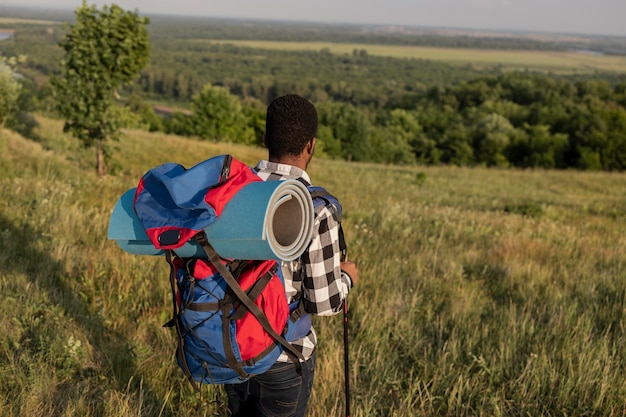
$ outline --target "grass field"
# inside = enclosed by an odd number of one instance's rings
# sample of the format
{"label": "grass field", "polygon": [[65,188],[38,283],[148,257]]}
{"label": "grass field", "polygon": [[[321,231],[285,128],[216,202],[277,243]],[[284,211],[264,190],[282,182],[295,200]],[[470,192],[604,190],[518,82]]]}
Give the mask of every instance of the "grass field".
{"label": "grass field", "polygon": [[[626,56],[595,55],[581,52],[495,50],[458,48],[444,48],[390,45],[346,44],[326,42],[297,42],[275,41],[233,40],[210,40],[214,43],[225,43],[254,48],[284,50],[311,50],[318,51],[324,49],[336,54],[351,54],[355,50],[366,50],[369,55],[386,56],[397,58],[409,58],[435,60],[457,65],[471,65],[477,68],[487,68],[499,66],[512,70],[523,70],[552,72],[558,74],[587,73],[598,71],[626,72]],[[199,43],[207,40],[198,40]]]}
{"label": "grass field", "polygon": [[[398,167],[316,160],[309,171],[314,180],[334,193],[342,200],[350,257],[360,266],[360,283],[350,295],[352,416],[624,416],[626,405],[626,175],[615,173],[439,167]],[[85,150],[63,132],[59,121],[40,119],[37,142],[0,129],[0,384],[0,416],[81,417],[225,416],[221,389],[205,388],[202,397],[194,393],[174,363],[174,332],[160,326],[171,317],[167,270],[164,259],[127,255],[105,237],[113,203],[149,168],[171,160],[189,166],[218,153],[230,153],[251,165],[264,155],[263,150],[134,131],[127,132],[114,156],[117,174],[100,179],[95,175],[93,150]],[[317,373],[309,415],[315,417],[343,417],[342,317],[315,320],[320,340]]]}
{"label": "grass field", "polygon": [[58,24],[61,22],[56,21],[36,19],[11,18],[4,17],[0,17],[0,25],[5,25],[28,24],[32,24],[47,25]]}

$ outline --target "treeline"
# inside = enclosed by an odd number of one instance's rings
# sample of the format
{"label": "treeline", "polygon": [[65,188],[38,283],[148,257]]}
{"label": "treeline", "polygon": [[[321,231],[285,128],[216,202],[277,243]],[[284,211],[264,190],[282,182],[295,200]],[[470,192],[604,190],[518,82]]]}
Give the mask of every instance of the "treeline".
{"label": "treeline", "polygon": [[452,81],[469,80],[480,75],[501,73],[499,69],[478,71],[469,66],[456,66],[438,62],[418,59],[396,59],[369,55],[363,50],[354,50],[350,55],[336,55],[327,50],[313,51],[286,51],[248,48],[225,44],[216,44],[205,41],[163,41],[157,47],[153,47],[151,64],[143,70],[137,84],[148,97],[157,97],[180,101],[188,101],[208,83],[227,87],[234,94],[242,98],[252,97],[266,102],[271,98],[287,92],[297,91],[315,101],[335,100],[361,106],[379,108],[394,102],[407,93],[425,91],[429,86],[446,84]]}
{"label": "treeline", "polygon": [[[397,59],[367,55],[367,51],[354,49],[351,54],[337,55],[327,51],[272,51],[212,43],[203,37],[212,31],[221,31],[224,38],[236,32],[242,37],[259,30],[271,32],[270,28],[226,21],[213,27],[202,20],[169,20],[150,24],[151,61],[134,84],[119,91],[123,99],[117,111],[127,126],[215,140],[260,144],[266,104],[279,95],[296,92],[309,98],[318,106],[320,117],[320,152],[331,158],[399,164],[442,164],[619,170],[626,170],[626,133],[625,98],[626,78],[624,74],[604,73],[563,77],[549,74],[507,73],[501,68],[483,70],[417,59]],[[0,51],[5,56],[28,55],[28,62],[18,69],[25,77],[20,106],[22,110],[52,112],[54,107],[47,80],[56,70],[61,53],[57,45],[62,35],[61,24],[20,25],[13,38],[0,42]],[[13,125],[24,130],[32,129],[32,120],[23,115],[13,119]],[[188,111],[155,110],[156,103]],[[294,30],[283,35],[298,37],[308,29]],[[290,25],[275,28],[277,34]],[[195,32],[195,21],[202,28]]]}
{"label": "treeline", "polygon": [[[151,28],[151,59],[133,88],[127,90],[151,100],[185,106],[207,84],[224,86],[242,99],[253,98],[266,102],[278,95],[293,91],[297,91],[317,102],[331,100],[350,103],[360,107],[382,108],[397,105],[406,94],[423,92],[433,86],[443,86],[487,75],[494,76],[504,73],[504,68],[477,69],[469,65],[462,66],[421,59],[395,58],[370,55],[364,49],[355,49],[349,54],[339,55],[323,49],[316,51],[285,51],[244,47],[227,44],[213,43],[205,39],[171,39],[162,33],[157,36]],[[30,78],[43,78],[53,73],[61,55],[60,49],[56,46],[62,35],[61,26],[26,25],[16,32],[14,38],[0,42],[0,49],[6,57],[24,54],[30,57],[25,68]],[[614,84],[624,79],[624,74],[573,74],[566,78],[572,81],[601,77]]]}
{"label": "treeline", "polygon": [[626,81],[611,87],[605,80],[591,80],[574,82],[543,76],[510,73],[496,77],[485,77],[443,88],[432,88],[426,94],[415,97],[405,105],[406,117],[417,120],[417,130],[404,130],[418,133],[410,141],[414,155],[421,161],[428,163],[450,163],[460,165],[471,165],[618,170],[626,170]]}
{"label": "treeline", "polygon": [[[484,77],[446,87],[432,87],[425,92],[406,97],[401,106],[375,110],[361,109],[350,103],[330,100],[317,103],[320,120],[319,139],[321,152],[330,158],[398,164],[450,164],[468,166],[571,168],[590,170],[626,170],[626,81],[612,87],[604,80],[594,80],[572,82],[536,75],[510,73],[498,76]],[[263,130],[263,106],[258,102],[243,102],[224,87],[207,85],[192,101],[192,113],[175,113],[161,126],[164,130],[177,134],[244,143],[258,143]]]}
{"label": "treeline", "polygon": [[[333,100],[350,102],[358,106],[380,107],[397,100],[407,92],[424,91],[431,85],[443,85],[488,74],[500,74],[500,68],[480,70],[468,66],[456,66],[440,62],[417,59],[398,59],[368,55],[366,50],[355,50],[346,55],[332,54],[329,50],[309,51],[292,51],[266,50],[214,43],[206,39],[193,37],[193,32],[185,32],[187,38],[170,37],[168,32],[162,32],[150,26],[151,59],[132,91],[155,101],[184,105],[208,83],[228,87],[232,93],[242,98],[252,97],[266,102],[272,97],[288,91],[298,91],[316,101]],[[22,69],[31,78],[44,79],[56,71],[62,52],[57,46],[63,33],[61,24],[51,25],[20,25],[13,37],[0,43],[0,52],[6,56],[26,55],[29,59]],[[246,27],[239,27],[240,31],[246,32]]]}

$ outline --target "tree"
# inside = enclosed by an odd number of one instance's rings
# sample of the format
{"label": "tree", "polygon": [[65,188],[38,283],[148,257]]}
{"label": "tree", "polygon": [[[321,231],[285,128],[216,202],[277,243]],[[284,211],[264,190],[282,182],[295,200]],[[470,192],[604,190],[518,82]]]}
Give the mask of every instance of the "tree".
{"label": "tree", "polygon": [[563,155],[568,144],[568,139],[567,135],[560,133],[551,134],[549,125],[525,125],[523,132],[517,135],[513,139],[505,151],[508,161],[515,166],[519,167],[564,168]]}
{"label": "tree", "polygon": [[384,122],[384,129],[382,129],[384,141],[375,154],[385,155],[385,162],[397,164],[413,164],[417,160],[423,163],[432,163],[432,154],[436,144],[424,135],[421,127],[414,114],[406,110],[400,109],[393,109]]}
{"label": "tree", "polygon": [[153,107],[149,104],[145,102],[137,95],[134,94],[130,96],[125,105],[130,111],[137,114],[141,120],[142,123],[148,131],[152,132],[165,130],[165,126],[162,118],[157,115]]}
{"label": "tree", "polygon": [[319,117],[320,125],[329,127],[332,132],[332,137],[340,141],[342,156],[345,160],[364,161],[371,160],[372,151],[369,133],[371,124],[364,113],[353,105],[348,103],[333,102],[329,101],[318,106]]}
{"label": "tree", "polygon": [[317,144],[315,149],[316,155],[332,159],[341,159],[342,155],[341,144],[340,140],[334,137],[332,128],[321,123],[318,127],[317,136]]}
{"label": "tree", "polygon": [[16,58],[6,59],[2,56],[0,59],[0,126],[3,126],[8,117],[12,115],[16,108],[20,94],[21,85],[17,80],[11,67],[16,63]]}
{"label": "tree", "polygon": [[235,143],[250,144],[258,143],[254,128],[250,126],[248,118],[244,111],[242,102],[235,96],[230,93],[229,88],[207,84],[199,94],[192,100],[192,109],[193,133],[201,138]]}
{"label": "tree", "polygon": [[506,158],[503,154],[505,149],[517,131],[506,118],[497,114],[488,114],[479,119],[474,131],[474,145],[476,162],[490,166],[507,166],[508,162]]}
{"label": "tree", "polygon": [[122,84],[130,82],[147,62],[149,55],[149,47],[146,26],[150,20],[139,16],[137,12],[127,12],[114,4],[98,10],[95,5],[88,6],[84,0],[82,6],[75,10],[76,22],[70,26],[59,45],[66,52],[61,62],[61,71],[52,81],[59,111],[66,120],[65,130],[70,132],[88,147],[96,147],[96,163],[98,175],[103,176],[106,172],[106,165],[109,155],[106,140],[120,140],[120,127],[113,110],[118,90]]}

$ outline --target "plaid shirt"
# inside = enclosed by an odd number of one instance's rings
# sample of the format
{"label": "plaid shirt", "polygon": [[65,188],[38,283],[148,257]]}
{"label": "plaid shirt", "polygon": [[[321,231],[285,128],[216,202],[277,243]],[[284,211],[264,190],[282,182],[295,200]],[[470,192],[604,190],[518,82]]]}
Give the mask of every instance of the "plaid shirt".
{"label": "plaid shirt", "polygon": [[[311,243],[301,258],[295,261],[282,263],[282,270],[284,277],[287,296],[289,302],[301,299],[307,312],[315,315],[324,316],[334,315],[340,311],[351,287],[351,281],[349,277],[341,272],[340,265],[339,232],[339,224],[328,207],[322,205],[315,209],[314,229]],[[312,184],[308,174],[301,169],[290,165],[261,161],[254,169],[263,180],[283,180],[290,179],[299,180],[308,185]],[[305,359],[309,358],[315,350],[317,343],[315,331],[312,327],[307,336],[291,343],[301,351]],[[282,362],[290,362],[289,357],[284,353],[277,359]]]}

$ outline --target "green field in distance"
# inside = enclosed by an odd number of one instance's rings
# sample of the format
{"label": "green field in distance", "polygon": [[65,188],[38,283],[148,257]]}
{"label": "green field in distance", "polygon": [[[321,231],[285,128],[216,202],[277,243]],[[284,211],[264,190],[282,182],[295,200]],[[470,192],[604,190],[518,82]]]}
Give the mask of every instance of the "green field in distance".
{"label": "green field in distance", "polygon": [[486,68],[500,66],[512,70],[518,70],[543,71],[563,74],[574,73],[588,73],[598,71],[626,72],[626,56],[617,56],[596,54],[574,51],[536,51],[453,48],[391,45],[357,44],[322,42],[297,42],[275,41],[235,40],[208,40],[213,43],[233,44],[238,46],[265,49],[297,51],[295,50],[319,50],[326,49],[332,53],[339,54],[352,54],[354,50],[366,50],[368,55],[385,56],[396,58],[411,58],[441,61],[457,65],[471,65],[477,68]]}

